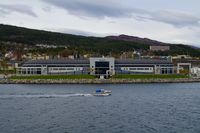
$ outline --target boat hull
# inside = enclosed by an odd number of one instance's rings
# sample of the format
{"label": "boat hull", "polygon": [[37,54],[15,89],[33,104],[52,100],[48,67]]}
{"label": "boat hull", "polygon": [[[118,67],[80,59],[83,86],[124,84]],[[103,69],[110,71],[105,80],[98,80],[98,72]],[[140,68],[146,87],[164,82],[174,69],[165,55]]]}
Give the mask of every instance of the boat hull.
{"label": "boat hull", "polygon": [[110,94],[93,94],[93,96],[103,97],[112,95]]}

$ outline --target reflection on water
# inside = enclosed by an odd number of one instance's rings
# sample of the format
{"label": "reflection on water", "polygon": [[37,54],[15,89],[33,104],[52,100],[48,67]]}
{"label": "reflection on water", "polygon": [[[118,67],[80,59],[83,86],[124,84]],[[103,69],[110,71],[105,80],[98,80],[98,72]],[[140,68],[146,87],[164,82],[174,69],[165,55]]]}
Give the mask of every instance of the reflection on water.
{"label": "reflection on water", "polygon": [[[0,133],[103,133],[154,133],[159,132],[169,133],[173,132],[190,133],[200,133],[200,83],[189,83],[187,84],[133,84],[113,85],[109,84],[103,85],[0,85]],[[91,95],[98,88],[108,89],[112,90],[112,96],[106,97],[95,97]]]}

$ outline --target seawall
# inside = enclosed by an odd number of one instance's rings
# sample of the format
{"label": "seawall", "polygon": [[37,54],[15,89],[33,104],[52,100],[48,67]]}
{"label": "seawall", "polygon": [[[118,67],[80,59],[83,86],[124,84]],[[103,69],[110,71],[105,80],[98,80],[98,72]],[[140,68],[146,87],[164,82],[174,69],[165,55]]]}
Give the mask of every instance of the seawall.
{"label": "seawall", "polygon": [[58,79],[60,80],[54,79],[44,79],[26,80],[10,80],[8,79],[0,80],[0,84],[127,84],[142,83],[140,84],[149,83],[188,83],[199,82],[200,84],[200,78],[178,78],[176,79],[107,79],[103,80],[97,79]]}

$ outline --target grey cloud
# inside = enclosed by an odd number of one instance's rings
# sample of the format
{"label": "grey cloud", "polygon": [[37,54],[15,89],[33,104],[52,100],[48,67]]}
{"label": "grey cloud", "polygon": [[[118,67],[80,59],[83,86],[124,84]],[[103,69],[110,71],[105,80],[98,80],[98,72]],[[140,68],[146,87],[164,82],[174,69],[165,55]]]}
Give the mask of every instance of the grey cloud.
{"label": "grey cloud", "polygon": [[177,11],[172,11],[162,10],[158,11],[143,11],[143,13],[133,12],[135,13],[135,17],[134,18],[139,21],[141,21],[150,20],[164,23],[174,25],[172,26],[179,27],[196,26],[198,26],[199,25],[200,17],[198,17],[188,13]]}
{"label": "grey cloud", "polygon": [[0,12],[1,14],[5,14],[9,12],[7,11],[6,11],[0,8]]}
{"label": "grey cloud", "polygon": [[45,7],[44,7],[41,9],[45,12],[51,12],[51,7],[47,6]]}
{"label": "grey cloud", "polygon": [[11,13],[8,11],[4,10],[0,8],[0,17],[5,17],[5,15]]}
{"label": "grey cloud", "polygon": [[193,15],[187,13],[175,11],[150,11],[142,9],[132,8],[128,8],[120,6],[120,4],[119,0],[92,0],[94,1],[88,0],[42,0],[60,8],[62,8],[68,11],[68,13],[81,17],[93,17],[101,19],[105,17],[126,17],[136,19],[137,21],[141,21],[150,20],[165,23],[172,25],[176,27],[181,27],[194,26],[199,25],[200,17],[197,17]]}
{"label": "grey cloud", "polygon": [[[54,0],[42,0],[48,3],[52,4],[58,7],[62,8],[66,10],[70,13],[74,15],[81,16],[92,17],[103,18],[107,16],[110,17],[122,17],[126,16],[126,17],[130,15],[130,10],[125,8],[120,7],[116,7],[119,5],[111,5],[109,4],[113,3],[111,4],[116,3],[111,0],[111,2],[109,1],[103,0],[99,1],[97,0],[94,2],[95,1],[83,0],[75,0],[71,1],[65,0],[58,0],[60,1]],[[106,4],[101,4],[103,3],[108,3]]]}
{"label": "grey cloud", "polygon": [[32,10],[32,8],[26,5],[22,5],[16,4],[10,5],[0,4],[0,14],[1,16],[5,16],[13,12],[15,12],[25,14],[33,17],[37,17],[37,16]]}
{"label": "grey cloud", "polygon": [[154,13],[151,13],[151,18],[148,19],[152,20],[166,23],[171,24],[178,27],[192,26],[196,26],[199,25],[200,17],[194,16],[194,15],[182,12],[174,11],[158,11]]}

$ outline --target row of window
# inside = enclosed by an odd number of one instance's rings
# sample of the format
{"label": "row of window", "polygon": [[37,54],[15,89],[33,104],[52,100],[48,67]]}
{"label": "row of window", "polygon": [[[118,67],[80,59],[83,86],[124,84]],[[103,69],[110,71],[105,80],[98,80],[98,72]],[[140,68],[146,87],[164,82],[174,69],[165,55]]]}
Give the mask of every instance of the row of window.
{"label": "row of window", "polygon": [[41,68],[22,68],[21,71],[41,71]]}
{"label": "row of window", "polygon": [[153,68],[129,68],[129,70],[153,70]]}
{"label": "row of window", "polygon": [[56,70],[61,71],[79,71],[84,69],[80,67],[76,68],[78,67],[67,67],[69,68],[65,67],[53,67],[48,69],[50,70],[48,71],[58,71]]}
{"label": "row of window", "polygon": [[136,70],[153,70],[153,68],[151,67],[122,67],[121,70],[125,70],[129,71]]}

